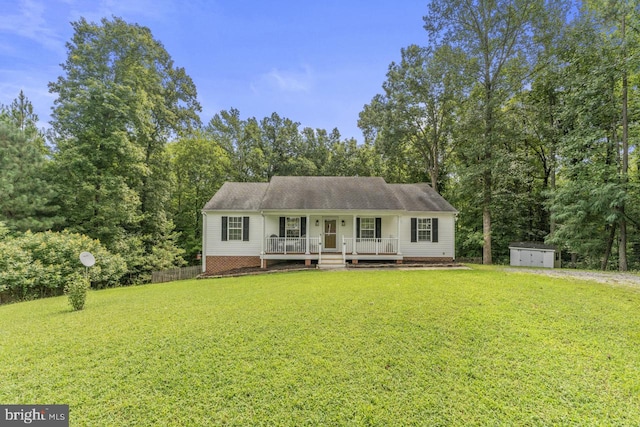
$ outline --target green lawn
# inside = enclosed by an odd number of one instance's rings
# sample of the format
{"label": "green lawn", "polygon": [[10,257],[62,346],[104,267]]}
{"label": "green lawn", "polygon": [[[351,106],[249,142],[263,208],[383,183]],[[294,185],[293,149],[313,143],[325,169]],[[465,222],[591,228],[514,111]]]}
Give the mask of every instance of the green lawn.
{"label": "green lawn", "polygon": [[640,289],[509,272],[496,268],[467,270],[302,272],[212,280],[196,280],[90,292],[84,311],[72,312],[65,297],[0,306],[0,404],[70,404],[72,426],[220,425],[640,425]]}

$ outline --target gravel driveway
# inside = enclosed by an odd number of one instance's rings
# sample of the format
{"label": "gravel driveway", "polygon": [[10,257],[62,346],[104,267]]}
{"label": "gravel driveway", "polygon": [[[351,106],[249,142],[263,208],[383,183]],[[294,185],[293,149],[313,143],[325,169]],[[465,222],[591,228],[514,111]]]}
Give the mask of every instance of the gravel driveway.
{"label": "gravel driveway", "polygon": [[506,270],[510,272],[526,273],[544,275],[555,277],[560,277],[573,278],[585,280],[589,280],[607,284],[628,286],[640,288],[640,275],[631,273],[609,272],[603,272],[563,269],[532,269],[528,268],[524,269],[510,268]]}

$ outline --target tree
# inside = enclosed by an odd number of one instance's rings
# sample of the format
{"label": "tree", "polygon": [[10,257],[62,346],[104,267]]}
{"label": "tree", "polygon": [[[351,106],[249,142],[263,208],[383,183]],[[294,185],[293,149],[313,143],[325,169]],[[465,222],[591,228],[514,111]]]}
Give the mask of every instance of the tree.
{"label": "tree", "polygon": [[[129,266],[137,274],[147,274],[152,267],[180,262],[180,252],[172,241],[175,237],[169,211],[170,186],[169,158],[165,148],[168,141],[187,132],[199,124],[195,85],[183,68],[176,67],[161,43],[154,39],[148,28],[113,18],[103,19],[99,25],[82,19],[73,23],[74,35],[67,44],[68,56],[62,67],[65,73],[49,85],[50,92],[58,94],[52,116],[53,140],[56,146],[55,159],[59,200],[67,217],[67,225],[70,229],[99,239],[110,249],[117,247],[138,259],[129,259]],[[151,257],[138,257],[140,250]]]}
{"label": "tree", "polygon": [[38,145],[43,154],[49,154],[46,147],[43,133],[37,128],[38,120],[38,116],[34,111],[32,103],[21,90],[17,98],[13,100],[9,106],[0,106],[0,116],[20,132],[26,139],[31,140]]}
{"label": "tree", "polygon": [[479,164],[477,180],[481,182],[483,229],[483,263],[492,264],[492,226],[493,182],[500,132],[497,113],[510,94],[519,89],[530,72],[536,24],[546,12],[543,0],[495,0],[491,1],[467,0],[435,0],[429,3],[429,14],[424,17],[425,27],[432,43],[438,46],[445,45],[461,50],[465,54],[476,85],[475,105],[479,108],[482,130],[474,144]]}
{"label": "tree", "polygon": [[601,269],[606,269],[611,255],[620,213],[619,207],[627,195],[619,179],[617,130],[619,119],[619,102],[616,96],[616,82],[620,73],[615,64],[615,52],[603,31],[590,14],[583,14],[571,29],[566,45],[560,56],[566,64],[561,84],[563,88],[561,113],[559,117],[563,130],[559,148],[560,170],[558,184],[551,201],[553,216],[558,224],[557,229],[549,241],[566,247],[573,253],[581,255],[590,267],[598,264]]}
{"label": "tree", "polygon": [[[625,196],[621,199],[617,208],[619,216],[618,224],[619,228],[619,270],[624,271],[628,270],[627,251],[627,228],[626,199],[628,195],[629,169],[629,89],[629,74],[638,67],[637,48],[640,21],[637,19],[640,12],[640,4],[626,0],[591,0],[585,2],[588,10],[594,11],[598,19],[604,27],[603,31],[609,36],[613,51],[616,53],[614,62],[619,72],[620,90],[620,125],[621,129],[619,162],[620,166],[620,180]],[[626,28],[630,24],[635,33],[629,33]]]}
{"label": "tree", "polygon": [[268,181],[274,176],[282,176],[293,175],[302,171],[297,170],[301,159],[297,156],[300,154],[300,140],[299,123],[293,121],[287,118],[281,118],[275,111],[270,117],[266,117],[260,121],[261,136],[259,146],[265,157],[265,163],[264,178]]}
{"label": "tree", "polygon": [[60,222],[60,218],[56,216],[57,208],[52,202],[55,194],[46,177],[47,157],[42,135],[35,126],[37,119],[30,102],[21,91],[18,99],[13,102],[10,107],[3,107],[0,112],[0,195],[0,220],[5,222],[7,227],[15,232],[23,232],[28,230],[39,231],[50,229]]}
{"label": "tree", "polygon": [[340,139],[340,134],[336,128],[330,133],[323,129],[314,129],[307,127],[301,131],[301,154],[306,165],[304,173],[299,174],[314,175],[320,176],[325,175],[330,159],[330,150],[334,141]]}
{"label": "tree", "polygon": [[203,132],[197,131],[191,135],[183,137],[169,145],[174,182],[172,198],[172,207],[176,230],[180,234],[176,241],[186,252],[187,259],[192,262],[196,260],[196,256],[202,249],[202,215],[201,211],[205,204],[230,176],[231,170],[231,162],[226,151],[213,139]]}
{"label": "tree", "polygon": [[329,160],[324,170],[326,176],[382,176],[384,177],[388,175],[383,160],[378,154],[374,146],[370,143],[358,145],[356,140],[352,138],[344,140],[340,140],[340,135],[336,128],[331,135],[332,144],[330,150]]}
{"label": "tree", "polygon": [[[462,94],[465,84],[465,80],[460,53],[452,50],[446,45],[435,51],[414,45],[401,50],[402,59],[400,64],[392,63],[387,74],[387,81],[383,84],[384,94],[375,96],[372,101],[360,114],[359,125],[365,134],[366,140],[373,142],[384,155],[387,162],[401,165],[408,175],[394,177],[398,181],[421,179],[424,175],[429,177],[433,187],[437,192],[448,157],[453,147],[453,124],[456,117],[456,109],[462,102]],[[416,171],[410,170],[412,165]]]}
{"label": "tree", "polygon": [[214,116],[205,128],[207,136],[218,143],[224,148],[231,162],[230,179],[241,182],[257,182],[265,180],[265,154],[259,144],[261,136],[260,126],[255,118],[241,120],[239,110],[233,108],[228,111],[224,110]]}

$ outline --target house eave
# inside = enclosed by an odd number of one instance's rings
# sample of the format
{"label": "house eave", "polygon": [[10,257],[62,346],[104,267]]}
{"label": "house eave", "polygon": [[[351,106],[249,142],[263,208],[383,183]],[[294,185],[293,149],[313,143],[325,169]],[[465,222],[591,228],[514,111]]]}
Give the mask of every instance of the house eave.
{"label": "house eave", "polygon": [[357,215],[362,213],[366,214],[395,215],[406,215],[407,211],[380,209],[265,209],[261,211],[265,215],[295,214],[304,215],[330,216],[343,215]]}

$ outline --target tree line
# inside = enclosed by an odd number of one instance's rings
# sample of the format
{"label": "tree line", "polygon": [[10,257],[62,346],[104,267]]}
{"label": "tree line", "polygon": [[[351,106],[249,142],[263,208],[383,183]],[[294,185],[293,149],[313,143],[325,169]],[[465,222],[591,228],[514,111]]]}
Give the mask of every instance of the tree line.
{"label": "tree line", "polygon": [[592,0],[577,4],[561,0],[432,0],[423,21],[429,44],[404,47],[399,61],[391,64],[381,90],[361,111],[358,123],[365,136],[364,143],[342,138],[338,130],[302,128],[299,123],[274,113],[265,118],[243,117],[237,109],[223,110],[203,124],[195,83],[145,27],[114,17],[95,24],[82,19],[74,23],[61,76],[48,86],[55,99],[50,130],[38,130],[38,117],[24,92],[0,110],[0,202],[1,242],[27,232],[62,231],[90,237],[127,263],[121,283],[147,281],[151,271],[196,262],[201,246],[201,209],[224,181],[268,181],[273,175],[382,176],[389,182],[429,182],[460,211],[457,223],[457,256],[482,258],[485,263],[506,262],[511,241],[546,241],[560,247],[574,262],[586,267],[640,269],[640,208],[638,138],[639,5],[625,0]]}

